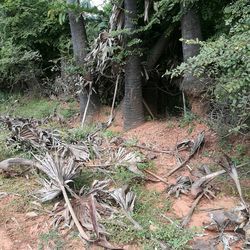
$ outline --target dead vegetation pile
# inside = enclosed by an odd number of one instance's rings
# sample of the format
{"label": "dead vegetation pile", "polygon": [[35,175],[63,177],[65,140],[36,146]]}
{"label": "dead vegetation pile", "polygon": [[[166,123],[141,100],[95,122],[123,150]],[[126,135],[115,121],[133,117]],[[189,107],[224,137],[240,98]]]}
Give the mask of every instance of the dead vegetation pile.
{"label": "dead vegetation pile", "polygon": [[[241,189],[237,169],[249,163],[236,166],[229,156],[224,154],[217,161],[217,165],[221,166],[222,170],[213,173],[205,164],[195,170],[190,170],[190,176],[178,176],[175,184],[169,185],[167,178],[187,165],[194,155],[199,153],[200,148],[204,145],[205,137],[205,131],[198,134],[195,140],[185,140],[179,143],[172,149],[166,150],[149,147],[135,143],[131,145],[124,139],[118,136],[108,139],[102,136],[100,132],[102,128],[98,127],[88,134],[84,140],[65,141],[60,131],[52,131],[39,127],[44,121],[18,118],[2,117],[1,121],[11,131],[11,135],[8,139],[9,144],[17,144],[24,150],[29,150],[33,152],[33,159],[11,158],[0,162],[0,169],[5,172],[12,171],[12,166],[26,166],[39,172],[38,178],[42,188],[34,193],[32,195],[42,202],[53,200],[59,197],[64,197],[61,201],[57,202],[51,212],[52,227],[69,230],[76,226],[82,241],[102,246],[109,249],[122,249],[122,247],[111,244],[108,240],[110,235],[105,227],[104,219],[116,218],[117,213],[125,217],[135,230],[143,230],[142,226],[133,217],[134,206],[137,198],[135,193],[131,191],[129,186],[114,186],[113,180],[109,178],[100,179],[93,182],[89,191],[84,186],[78,190],[74,185],[74,179],[83,171],[90,168],[94,171],[105,173],[107,178],[109,172],[116,171],[118,166],[123,166],[134,174],[139,179],[152,182],[161,182],[166,184],[167,197],[174,194],[177,198],[184,194],[193,198],[193,203],[188,213],[183,217],[180,227],[186,227],[189,223],[193,213],[202,199],[214,199],[218,191],[210,182],[217,177],[226,173],[233,179],[238,190],[240,205],[229,211],[215,211],[210,213],[211,222],[204,225],[205,229],[218,233],[211,243],[215,247],[220,241],[226,249],[230,249],[231,244],[244,238],[246,250],[250,246],[249,205],[245,202]],[[159,176],[151,171],[138,169],[137,164],[147,161],[146,156],[133,150],[135,148],[157,154],[166,154],[175,156],[178,165],[171,170],[165,177]],[[152,239],[158,242],[162,249],[170,249],[167,242],[160,242],[156,239]],[[187,156],[184,160],[179,154],[183,151],[187,151]],[[197,249],[204,249],[200,245]]]}

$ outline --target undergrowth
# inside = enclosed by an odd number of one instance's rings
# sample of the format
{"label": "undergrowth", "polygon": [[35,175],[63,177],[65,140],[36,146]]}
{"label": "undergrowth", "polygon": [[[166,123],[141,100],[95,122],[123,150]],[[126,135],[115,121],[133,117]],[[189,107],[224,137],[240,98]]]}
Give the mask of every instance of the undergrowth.
{"label": "undergrowth", "polygon": [[64,249],[65,242],[64,241],[62,237],[58,231],[52,230],[50,232],[44,233],[39,236],[39,239],[38,250],[43,250],[50,249],[59,250]]}
{"label": "undergrowth", "polygon": [[132,187],[132,190],[136,193],[137,197],[133,215],[133,218],[142,226],[143,230],[137,230],[129,223],[125,217],[114,218],[113,220],[105,221],[105,225],[110,235],[111,241],[122,244],[135,244],[141,246],[142,249],[161,249],[160,242],[166,243],[172,249],[187,249],[188,243],[194,235],[194,232],[181,228],[177,222],[169,223],[169,221],[164,221],[164,214],[170,209],[171,205],[168,200],[164,201],[159,193],[147,190],[143,186],[137,185]]}
{"label": "undergrowth", "polygon": [[[120,214],[115,216],[111,219],[102,219],[101,221],[110,235],[109,237],[110,241],[119,245],[123,244],[136,245],[144,249],[160,249],[160,242],[165,242],[173,249],[188,249],[188,244],[194,235],[194,231],[190,230],[182,229],[179,225],[177,221],[170,222],[164,218],[165,214],[171,209],[171,202],[160,193],[146,189],[144,185],[144,181],[137,175],[128,170],[126,167],[119,166],[113,169],[108,173],[94,172],[90,170],[84,170],[80,176],[75,179],[74,184],[78,191],[83,185],[86,192],[88,191],[93,181],[97,179],[100,180],[108,178],[113,181],[113,187],[121,187],[127,184],[136,195],[136,200],[134,210],[132,216],[142,227],[142,230],[136,230],[126,217]],[[149,162],[138,164],[140,169],[145,169],[152,168],[153,164]]]}
{"label": "undergrowth", "polygon": [[30,118],[32,117],[37,119],[41,119],[53,114],[55,110],[61,115],[65,118],[70,118],[76,114],[80,110],[77,106],[77,102],[74,100],[70,100],[65,103],[61,103],[57,100],[52,100],[44,98],[33,97],[29,96],[25,96],[18,94],[8,94],[0,92],[0,114],[3,115],[16,116],[26,118]]}

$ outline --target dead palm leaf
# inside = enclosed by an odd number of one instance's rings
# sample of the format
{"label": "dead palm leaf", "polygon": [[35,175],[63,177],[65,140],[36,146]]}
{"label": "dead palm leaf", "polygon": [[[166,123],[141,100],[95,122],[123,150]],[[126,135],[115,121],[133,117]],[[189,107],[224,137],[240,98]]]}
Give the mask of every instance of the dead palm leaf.
{"label": "dead palm leaf", "polygon": [[135,228],[136,229],[140,230],[143,228],[132,218],[131,213],[133,212],[136,196],[132,191],[128,191],[128,186],[124,186],[124,187],[116,189],[111,192],[110,193],[111,196],[122,209],[122,210],[130,222],[132,222]]}
{"label": "dead palm leaf", "polygon": [[178,166],[169,172],[167,176],[168,177],[170,176],[178,170],[185,166],[195,154],[200,148],[204,143],[205,137],[205,133],[203,130],[197,137],[194,141],[192,147],[191,145],[191,150],[189,155],[187,159],[182,163]]}
{"label": "dead palm leaf", "polygon": [[221,158],[219,162],[218,162],[221,167],[226,171],[233,180],[234,181],[240,197],[241,201],[245,206],[248,211],[248,207],[243,197],[241,187],[237,170],[235,164],[232,160],[228,155],[224,153],[223,157]]}
{"label": "dead palm leaf", "polygon": [[128,152],[125,148],[119,147],[117,151],[114,152],[111,158],[111,161],[115,163],[116,166],[128,166],[128,165],[137,163],[142,161],[140,156],[134,152]]}
{"label": "dead palm leaf", "polygon": [[[48,197],[48,195],[52,193],[53,195],[50,196],[50,198],[54,197],[56,190],[62,192],[64,198],[70,213],[75,224],[80,234],[83,239],[89,241],[89,236],[85,232],[76,215],[68,197],[66,190],[68,188],[67,183],[71,182],[74,177],[76,176],[77,172],[77,168],[75,164],[74,158],[69,158],[68,163],[61,157],[57,154],[53,159],[49,154],[45,154],[47,155],[42,159],[35,157],[40,163],[38,167],[42,172],[46,174],[50,181],[43,179],[46,186],[44,188],[48,190],[48,193],[40,192],[44,197]],[[46,184],[50,183],[50,186]],[[51,187],[51,189],[48,188]]]}

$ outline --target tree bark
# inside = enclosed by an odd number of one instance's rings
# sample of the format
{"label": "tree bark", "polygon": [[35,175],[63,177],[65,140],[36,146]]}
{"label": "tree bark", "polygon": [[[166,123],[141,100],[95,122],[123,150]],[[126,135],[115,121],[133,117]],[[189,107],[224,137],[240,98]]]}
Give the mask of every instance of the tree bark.
{"label": "tree bark", "polygon": [[[73,46],[73,50],[75,61],[77,65],[82,66],[84,65],[84,58],[86,57],[88,49],[88,43],[85,25],[84,19],[82,15],[78,16],[71,10],[70,9],[68,13],[69,15],[69,20],[71,33],[71,37]],[[78,0],[67,0],[68,5],[69,4],[76,4]]]}
{"label": "tree bark", "polygon": [[[182,43],[183,57],[183,61],[185,62],[191,57],[198,55],[200,47],[198,44],[188,44],[184,41],[187,40],[195,40],[197,39],[202,40],[202,37],[200,21],[199,17],[197,13],[194,9],[188,9],[183,7],[184,15],[182,16],[181,25],[182,37],[184,40]],[[184,75],[184,78],[182,84],[182,89],[188,94],[196,92],[199,92],[201,85],[200,81],[196,78],[190,73]]]}
{"label": "tree bark", "polygon": [[[127,130],[135,127],[141,124],[144,120],[144,116],[142,98],[142,89],[141,68],[141,64],[139,56],[134,54],[136,49],[134,45],[131,49],[127,47],[127,51],[132,55],[127,56],[126,60],[125,73],[125,87],[124,110],[124,129]],[[135,26],[137,15],[137,1],[133,0],[125,0],[124,4],[125,10],[125,28],[133,32],[136,28],[136,24]],[[131,39],[135,38],[135,34],[129,37]]]}
{"label": "tree bark", "polygon": [[[183,16],[182,17],[181,24],[182,38],[186,40],[197,39],[202,40],[202,36],[201,29],[200,20],[197,12],[193,9],[189,9],[183,8],[185,12]],[[187,44],[184,42],[182,42],[183,54],[183,58],[185,63],[186,62],[188,58],[195,56],[199,53],[199,48],[200,46],[196,44]]]}
{"label": "tree bark", "polygon": [[148,58],[147,56],[147,61],[146,65],[148,70],[152,70],[156,65],[158,61],[162,55],[166,47],[168,40],[169,35],[173,30],[174,29],[172,25],[171,27],[167,28],[167,29],[160,37],[155,44],[152,49],[149,53]]}
{"label": "tree bark", "polygon": [[162,55],[167,43],[167,39],[165,34],[163,34],[156,43],[155,45],[150,52],[148,57],[147,60],[147,65],[146,65],[148,70],[152,70],[155,66]]}
{"label": "tree bark", "polygon": [[[71,37],[73,46],[73,50],[74,58],[76,63],[79,67],[83,67],[84,65],[84,59],[86,56],[88,52],[88,46],[89,48],[88,42],[85,25],[85,23],[84,19],[82,15],[78,16],[71,10],[69,10],[69,20],[71,33]],[[87,117],[86,122],[91,122],[93,116],[96,111],[98,111],[99,107],[99,100],[96,94],[91,94],[90,104],[87,111]],[[85,88],[79,93],[80,105],[80,118],[82,119],[85,109],[88,97],[88,92]],[[79,2],[76,0],[67,0],[68,5],[69,4],[76,4]]]}
{"label": "tree bark", "polygon": [[[182,7],[184,14],[182,17],[181,24],[182,37],[184,40],[182,43],[183,59],[184,62],[187,62],[188,59],[195,56],[199,54],[200,45],[196,44],[186,44],[185,40],[202,40],[202,36],[200,20],[198,14],[194,8]],[[201,98],[201,94],[204,90],[204,85],[201,80],[194,76],[190,73],[185,73],[181,86],[181,88],[185,93],[188,98],[191,108],[192,112],[200,116],[204,116],[208,108],[208,103]]]}

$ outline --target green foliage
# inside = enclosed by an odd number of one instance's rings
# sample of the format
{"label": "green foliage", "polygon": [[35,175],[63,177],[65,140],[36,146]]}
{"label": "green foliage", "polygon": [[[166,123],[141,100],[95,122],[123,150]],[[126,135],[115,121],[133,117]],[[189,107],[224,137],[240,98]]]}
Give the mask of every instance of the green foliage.
{"label": "green foliage", "polygon": [[0,2],[0,79],[1,87],[9,87],[18,84],[24,84],[33,85],[38,77],[41,77],[43,74],[51,64],[50,60],[60,56],[59,48],[60,43],[68,37],[66,26],[61,26],[58,24],[56,19],[49,18],[47,14],[49,10],[49,1],[41,0],[5,0]]}
{"label": "green foliage", "polygon": [[120,135],[119,132],[115,132],[107,129],[108,130],[105,130],[102,134],[103,136],[109,139],[111,139]]}
{"label": "green foliage", "polygon": [[139,176],[135,174],[130,171],[125,167],[120,166],[115,169],[115,172],[113,176],[112,177],[115,182],[118,186],[124,185],[128,185],[136,182],[135,179],[135,178]]}
{"label": "green foliage", "polygon": [[65,138],[66,140],[71,141],[79,141],[87,139],[88,135],[92,132],[94,131],[95,127],[94,125],[85,125],[84,127],[74,128],[69,130],[68,133],[67,138]]}
{"label": "green foliage", "polygon": [[189,125],[192,125],[193,122],[196,118],[196,116],[192,113],[190,111],[186,112],[186,115],[185,113],[181,121],[180,122],[180,127],[183,128]]}
{"label": "green foliage", "polygon": [[40,240],[38,245],[38,249],[40,250],[49,249],[53,249],[58,250],[63,249],[64,245],[65,244],[63,239],[61,235],[57,231],[53,230],[52,230],[47,233],[44,233],[39,236]]}
{"label": "green foliage", "polygon": [[142,170],[147,169],[154,169],[155,165],[154,167],[154,162],[152,161],[148,161],[150,162],[137,163],[137,165],[138,169]]}
{"label": "green foliage", "polygon": [[18,149],[14,146],[11,146],[7,147],[6,143],[6,139],[7,139],[10,133],[1,126],[1,123],[0,126],[0,161],[4,160],[8,158],[10,158],[14,156],[18,153]]}
{"label": "green foliage", "polygon": [[27,118],[31,118],[31,117],[39,119],[44,118],[48,116],[53,113],[55,109],[59,104],[59,102],[46,99],[38,98],[32,98],[28,96],[24,96],[16,94],[14,95],[10,95],[6,96],[2,103],[0,103],[0,110],[1,114],[11,115],[12,116],[18,116]]}
{"label": "green foliage", "polygon": [[236,132],[249,127],[250,95],[250,45],[250,28],[249,30],[250,13],[249,2],[246,0],[239,0],[225,8],[224,13],[225,24],[227,28],[227,31],[205,42],[200,42],[201,48],[200,54],[197,56],[189,59],[187,63],[182,64],[172,71],[167,73],[173,77],[181,75],[185,72],[189,72],[198,77],[204,79],[208,79],[214,83],[210,91],[210,95],[213,101],[213,105],[217,108],[230,110],[230,114],[226,114],[222,109],[222,113],[230,117],[226,117],[228,123],[232,125],[232,126],[229,132]]}
{"label": "green foliage", "polygon": [[[170,208],[170,204],[168,201],[164,202],[159,202],[162,198],[159,193],[152,191],[147,190],[143,187],[135,186],[131,189],[133,189],[137,196],[133,217],[143,228],[143,230],[135,230],[128,221],[124,217],[114,218],[120,221],[119,226],[113,221],[105,221],[106,227],[110,233],[111,240],[119,243],[128,244],[132,244],[134,243],[141,246],[142,249],[161,249],[157,240],[167,243],[172,249],[187,249],[188,243],[192,238],[195,234],[190,230],[182,229],[176,221],[172,224],[168,224],[161,215],[168,211]],[[121,228],[120,224],[125,225]]]}
{"label": "green foliage", "polygon": [[136,145],[137,145],[138,141],[138,139],[136,138],[131,138],[133,139],[129,139],[124,142],[124,145],[127,147],[132,147]]}

